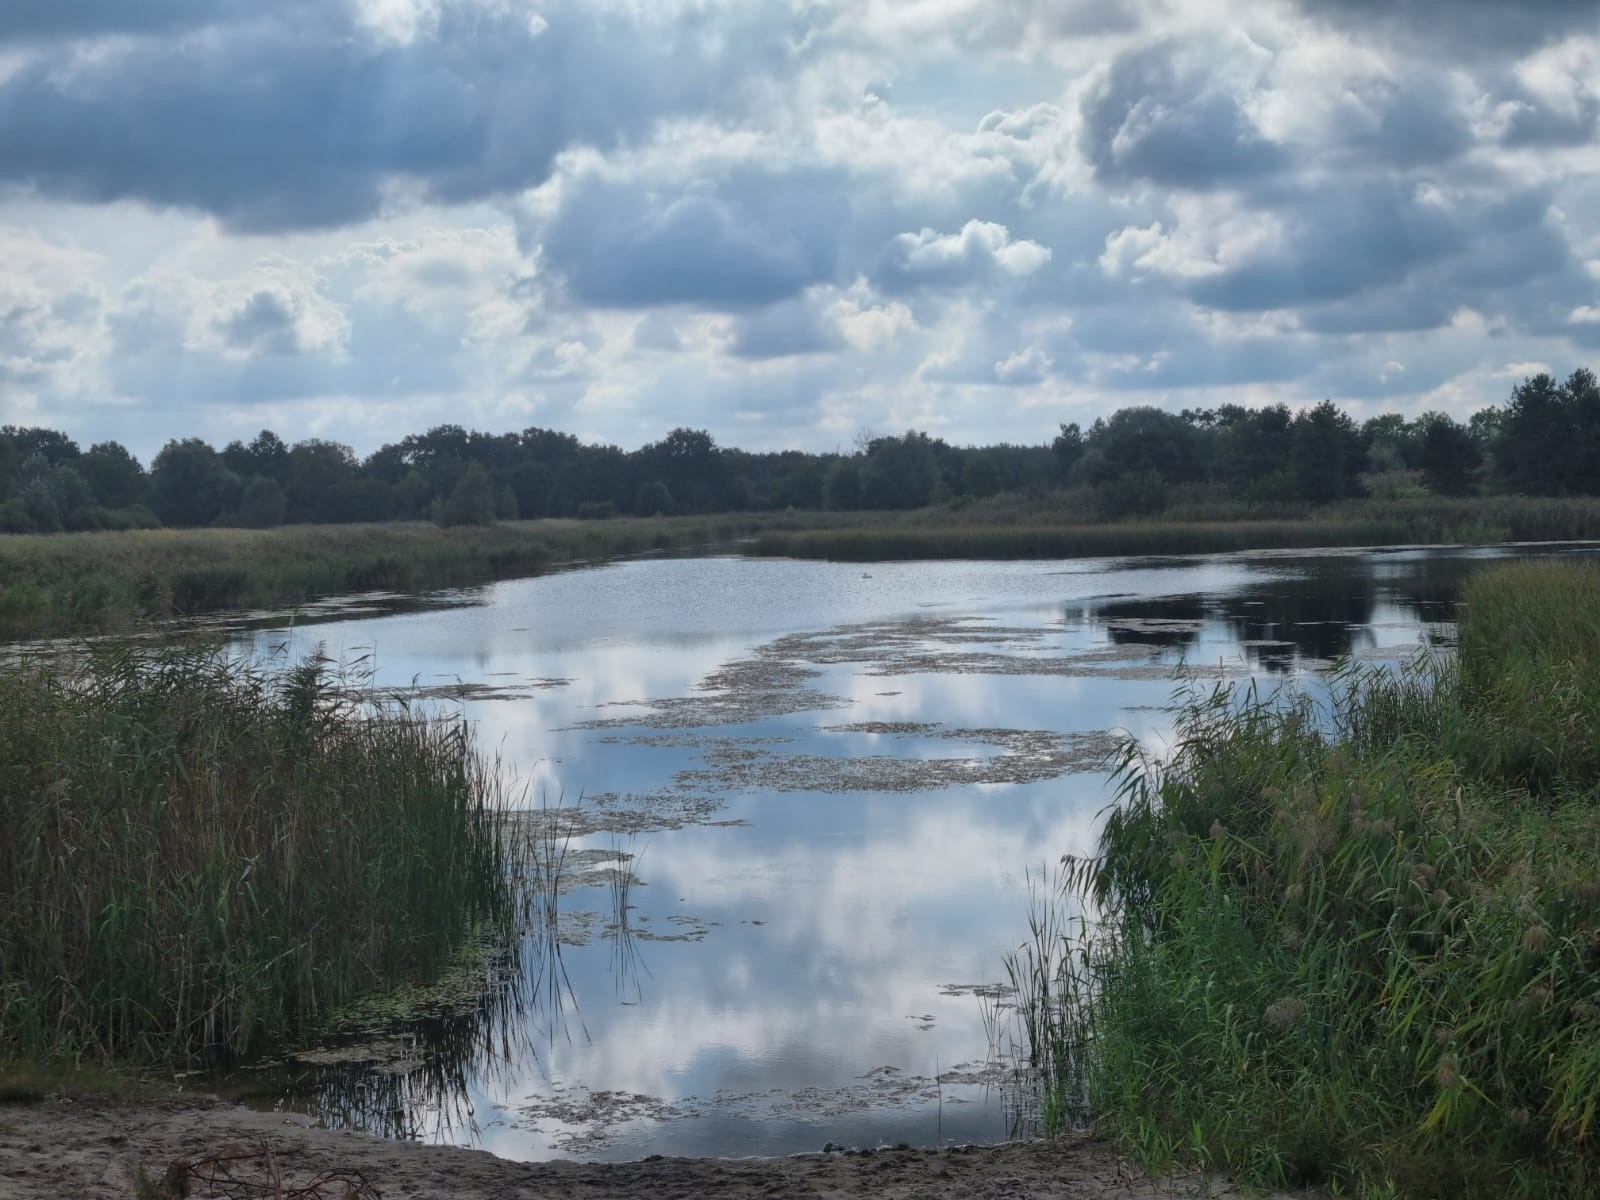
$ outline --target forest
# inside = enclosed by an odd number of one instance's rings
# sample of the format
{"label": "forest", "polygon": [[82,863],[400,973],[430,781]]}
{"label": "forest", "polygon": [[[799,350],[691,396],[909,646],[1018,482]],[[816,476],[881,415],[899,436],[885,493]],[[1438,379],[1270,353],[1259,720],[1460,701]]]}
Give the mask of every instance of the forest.
{"label": "forest", "polygon": [[558,516],[588,518],[798,510],[898,510],[981,499],[1003,492],[1066,487],[1082,489],[1092,510],[1104,520],[1158,514],[1191,502],[1232,502],[1275,516],[1364,496],[1380,499],[1497,494],[1575,496],[1600,493],[1600,383],[1589,369],[1576,369],[1564,382],[1542,372],[1518,383],[1505,404],[1479,410],[1464,424],[1443,413],[1385,414],[1359,422],[1329,400],[1294,412],[1282,404],[1254,409],[1232,404],[1172,413],[1149,405],[1124,408],[1087,426],[1064,424],[1049,444],[961,447],[919,430],[888,436],[860,435],[850,452],[750,452],[718,445],[709,432],[680,427],[632,452],[539,427],[495,435],[446,424],[384,446],[362,460],[347,445],[315,438],[288,444],[271,430],[217,449],[198,436],[168,441],[147,467],[117,441],[99,442],[84,450],[65,432],[38,427],[0,426],[0,532],[27,533],[150,527],[249,527],[403,520],[458,525]]}

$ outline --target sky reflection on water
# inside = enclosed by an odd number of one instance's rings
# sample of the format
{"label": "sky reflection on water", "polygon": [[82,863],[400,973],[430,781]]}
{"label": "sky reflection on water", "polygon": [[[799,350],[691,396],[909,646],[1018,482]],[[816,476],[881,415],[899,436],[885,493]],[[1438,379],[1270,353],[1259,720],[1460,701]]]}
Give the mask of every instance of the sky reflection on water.
{"label": "sky reflection on water", "polygon": [[[730,558],[638,560],[491,586],[473,606],[251,632],[243,643],[294,657],[321,646],[337,660],[370,654],[376,686],[491,684],[513,698],[461,702],[480,740],[524,786],[524,803],[633,813],[632,832],[602,830],[572,840],[571,848],[627,851],[638,873],[622,938],[606,886],[583,886],[560,899],[567,938],[539,962],[559,969],[563,1008],[525,1001],[482,1014],[477,1033],[417,1041],[431,1067],[311,1069],[287,1097],[281,1076],[263,1077],[259,1095],[321,1112],[330,1122],[473,1144],[511,1158],[784,1153],[847,1145],[1004,1140],[1011,1131],[1003,1095],[980,1075],[992,1052],[979,998],[962,988],[999,982],[1003,954],[1026,934],[1027,871],[1093,847],[1107,776],[1048,736],[1126,732],[1158,752],[1169,735],[1173,669],[1184,660],[1221,678],[1253,677],[1316,689],[1319,669],[1338,654],[1397,660],[1442,637],[1460,580],[1498,550],[1454,550],[1048,563],[833,564]],[[924,789],[902,763],[938,757],[972,778],[1026,778]],[[997,731],[1040,731],[997,746]]]}

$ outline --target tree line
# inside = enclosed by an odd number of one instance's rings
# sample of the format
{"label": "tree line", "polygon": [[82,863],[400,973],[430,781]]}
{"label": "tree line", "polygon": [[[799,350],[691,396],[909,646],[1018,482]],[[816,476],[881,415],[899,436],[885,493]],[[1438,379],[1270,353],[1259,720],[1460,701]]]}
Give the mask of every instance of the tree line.
{"label": "tree line", "polygon": [[751,452],[718,446],[709,433],[682,427],[632,452],[540,428],[494,435],[447,424],[384,446],[363,460],[341,443],[311,438],[289,445],[270,430],[216,449],[200,438],[173,439],[145,467],[117,441],[95,443],[86,451],[64,433],[47,428],[0,426],[0,532],[46,532],[164,525],[269,527],[283,524],[430,519],[446,525],[558,516],[593,517],[796,509],[881,510],[967,502],[1005,492],[1067,487],[1081,489],[1085,505],[1103,517],[1153,514],[1200,496],[1266,508],[1324,504],[1367,495],[1600,494],[1600,382],[1582,368],[1562,382],[1538,373],[1516,386],[1506,404],[1482,409],[1463,424],[1435,411],[1410,420],[1393,412],[1359,423],[1329,401],[1293,412],[1283,404],[1253,409],[1231,404],[1174,413],[1148,406],[1123,408],[1086,428],[1065,423],[1050,444],[959,447],[924,432],[861,438],[849,453]]}

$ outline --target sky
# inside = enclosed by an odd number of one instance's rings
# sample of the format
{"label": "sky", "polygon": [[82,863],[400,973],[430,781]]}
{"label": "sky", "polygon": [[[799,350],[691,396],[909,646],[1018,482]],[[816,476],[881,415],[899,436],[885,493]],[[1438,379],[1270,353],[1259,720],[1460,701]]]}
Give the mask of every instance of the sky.
{"label": "sky", "polygon": [[200,435],[217,445],[261,430],[347,442],[360,454],[443,422],[496,432],[543,426],[632,449],[684,424],[747,450],[848,448],[863,436],[919,428],[957,444],[1036,443],[1120,407],[1339,402],[1360,419],[1381,412],[1470,414],[1536,371],[1600,365],[1600,0],[573,0],[6,0],[0,7],[0,422],[61,428],[84,444],[116,438],[147,460],[168,438]]}

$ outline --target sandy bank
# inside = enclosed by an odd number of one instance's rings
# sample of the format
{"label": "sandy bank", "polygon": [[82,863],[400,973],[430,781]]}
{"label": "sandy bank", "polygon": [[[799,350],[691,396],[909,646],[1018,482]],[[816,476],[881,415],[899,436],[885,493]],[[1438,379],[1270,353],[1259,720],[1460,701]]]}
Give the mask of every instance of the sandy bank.
{"label": "sandy bank", "polygon": [[[386,1141],[307,1127],[304,1119],[255,1112],[221,1100],[201,1099],[147,1103],[80,1098],[56,1103],[0,1106],[0,1196],[3,1200],[132,1198],[139,1169],[158,1182],[179,1158],[188,1161],[193,1197],[271,1197],[274,1171],[285,1195],[338,1197],[379,1194],[386,1198],[449,1196],[477,1200],[518,1200],[649,1196],[658,1200],[698,1197],[881,1197],[890,1200],[953,1197],[1060,1197],[1130,1200],[1197,1192],[1193,1180],[1155,1186],[1119,1162],[1105,1144],[1089,1141],[944,1150],[900,1150],[743,1160],[657,1158],[635,1163],[515,1163],[473,1150]],[[217,1174],[214,1184],[195,1179],[196,1172]],[[1212,1196],[1238,1195],[1224,1188],[1213,1188]]]}

